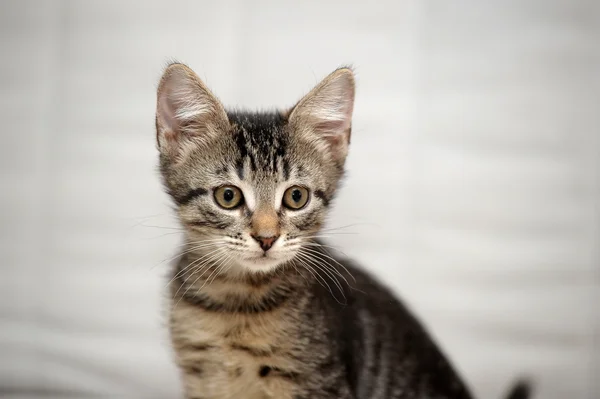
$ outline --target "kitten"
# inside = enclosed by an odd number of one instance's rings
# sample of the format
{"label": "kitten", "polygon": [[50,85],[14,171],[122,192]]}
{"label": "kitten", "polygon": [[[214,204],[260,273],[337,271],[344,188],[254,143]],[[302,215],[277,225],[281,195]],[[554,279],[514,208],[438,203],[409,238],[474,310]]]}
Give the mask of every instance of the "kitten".
{"label": "kitten", "polygon": [[[343,67],[330,74],[289,111],[264,113],[228,112],[191,69],[178,63],[167,66],[158,88],[156,123],[161,174],[185,230],[186,245],[173,272],[170,315],[171,336],[187,399],[238,398],[317,399],[334,398],[439,398],[468,399],[471,394],[422,326],[386,288],[350,262],[334,259],[326,250],[326,246],[315,240],[333,199],[342,176],[350,138],[355,86],[352,70]],[[510,398],[528,398],[528,389],[524,384],[516,386]]]}

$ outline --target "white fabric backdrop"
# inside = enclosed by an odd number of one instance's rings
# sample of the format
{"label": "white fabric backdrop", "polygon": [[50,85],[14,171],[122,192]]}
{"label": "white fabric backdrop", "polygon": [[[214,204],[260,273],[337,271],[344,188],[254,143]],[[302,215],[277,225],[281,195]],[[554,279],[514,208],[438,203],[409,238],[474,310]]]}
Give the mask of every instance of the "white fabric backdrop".
{"label": "white fabric backdrop", "polygon": [[329,226],[351,225],[329,240],[386,280],[425,321],[480,398],[496,398],[521,372],[537,378],[540,399],[594,399],[600,397],[600,279],[599,266],[600,141],[598,103],[600,90],[599,3],[594,1],[523,0],[438,2],[430,0],[293,2],[277,1],[15,1],[0,2],[0,113],[2,120],[0,162],[0,397],[60,397],[155,398],[178,397],[178,383],[165,332],[165,263],[181,241],[156,172],[153,123],[155,87],[163,67],[171,56],[192,66],[226,104],[253,107],[290,105],[337,65],[351,63],[357,67],[358,93],[348,177]]}

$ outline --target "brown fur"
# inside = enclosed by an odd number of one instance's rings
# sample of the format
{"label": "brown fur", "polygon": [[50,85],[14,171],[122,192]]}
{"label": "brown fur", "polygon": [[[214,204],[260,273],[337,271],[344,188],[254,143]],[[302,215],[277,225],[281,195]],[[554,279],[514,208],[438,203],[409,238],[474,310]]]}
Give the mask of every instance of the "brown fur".
{"label": "brown fur", "polygon": [[[168,67],[158,89],[156,125],[160,164],[165,186],[177,205],[177,213],[185,229],[185,244],[171,280],[170,332],[187,399],[432,399],[470,399],[469,391],[421,325],[387,289],[351,263],[333,257],[316,238],[338,187],[348,149],[355,87],[352,72],[347,67],[334,71],[289,111],[264,113],[226,112],[220,102],[188,67],[178,64]],[[236,206],[220,206],[214,194],[223,186],[236,186],[244,198]],[[283,193],[296,185],[304,188],[309,196],[305,206],[286,206]]]}
{"label": "brown fur", "polygon": [[[171,312],[171,334],[178,364],[184,375],[184,384],[188,397],[217,398],[294,398],[295,382],[284,376],[300,374],[306,372],[303,362],[296,361],[298,349],[294,337],[299,338],[298,321],[302,319],[301,314],[307,305],[307,298],[270,311],[254,314],[219,312],[207,310],[189,303],[181,295],[182,291],[176,292],[179,287],[176,283],[172,289],[173,300]],[[215,299],[226,297],[238,298],[242,301],[260,300],[282,280],[271,278],[268,284],[253,285],[244,280],[215,281],[203,289],[204,294]],[[269,374],[261,378],[260,373],[265,366],[270,369]],[[302,286],[301,280],[293,283]]]}

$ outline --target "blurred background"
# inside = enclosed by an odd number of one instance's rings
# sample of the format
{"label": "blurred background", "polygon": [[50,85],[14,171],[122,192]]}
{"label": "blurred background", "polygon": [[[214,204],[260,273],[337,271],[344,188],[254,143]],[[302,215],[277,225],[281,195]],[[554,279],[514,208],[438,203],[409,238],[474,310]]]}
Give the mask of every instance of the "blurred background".
{"label": "blurred background", "polygon": [[158,176],[154,126],[155,90],[165,64],[173,58],[191,65],[226,105],[252,108],[289,107],[330,71],[343,64],[355,65],[358,85],[348,177],[338,199],[328,227],[343,227],[329,241],[378,275],[412,307],[449,355],[478,398],[499,398],[518,375],[533,376],[539,399],[600,399],[600,2],[593,0],[432,1],[422,0],[289,2],[280,0],[168,1],[14,1],[0,2],[0,130],[0,396],[4,398],[177,398],[180,392],[166,329],[166,266],[182,239]]}

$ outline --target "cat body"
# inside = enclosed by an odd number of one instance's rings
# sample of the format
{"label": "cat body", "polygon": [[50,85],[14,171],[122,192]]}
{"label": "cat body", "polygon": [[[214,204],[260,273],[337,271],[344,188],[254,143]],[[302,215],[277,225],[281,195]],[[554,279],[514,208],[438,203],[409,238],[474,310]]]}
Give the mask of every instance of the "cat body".
{"label": "cat body", "polygon": [[[384,399],[471,399],[468,389],[426,331],[393,294],[362,269],[332,255],[319,240],[319,232],[343,173],[350,137],[355,81],[349,68],[335,70],[290,110],[263,113],[228,112],[191,69],[178,63],[168,66],[158,88],[156,124],[161,171],[166,188],[176,204],[178,216],[185,229],[185,245],[173,272],[171,282],[170,332],[187,399],[271,398],[284,399]],[[526,399],[527,389],[520,385],[509,398]]]}
{"label": "cat body", "polygon": [[[326,280],[334,294],[316,280],[292,269],[266,282],[250,284],[219,278],[204,287],[201,298],[191,290],[186,294],[186,273],[182,273],[173,285],[174,301],[171,323],[172,336],[180,366],[185,375],[186,390],[210,398],[444,398],[466,399],[470,397],[455,373],[425,332],[409,313],[388,291],[359,269],[346,262],[343,268],[329,260],[329,270],[338,275],[353,275],[350,285],[341,285],[342,291],[331,281]],[[232,307],[221,298],[238,296],[254,298],[247,302],[240,300]],[[193,259],[180,260],[178,272]]]}

